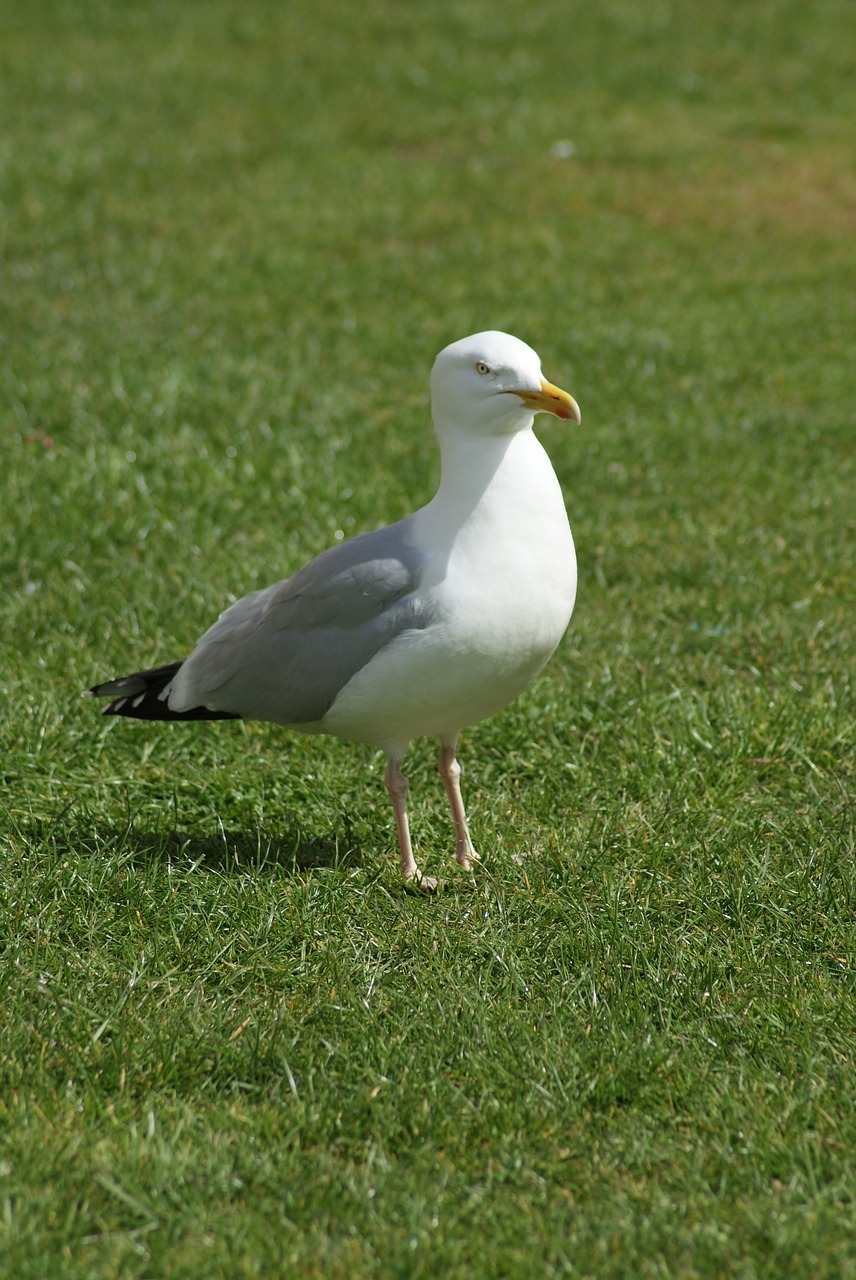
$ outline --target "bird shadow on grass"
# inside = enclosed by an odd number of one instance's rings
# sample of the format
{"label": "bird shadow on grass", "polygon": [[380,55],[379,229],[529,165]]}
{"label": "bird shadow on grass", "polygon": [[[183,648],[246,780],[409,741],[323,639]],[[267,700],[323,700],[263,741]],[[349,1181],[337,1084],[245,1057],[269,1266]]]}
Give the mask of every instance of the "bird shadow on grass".
{"label": "bird shadow on grass", "polygon": [[345,869],[363,865],[362,847],[349,829],[336,834],[317,835],[308,831],[298,823],[291,820],[274,834],[252,826],[239,830],[222,827],[216,833],[210,834],[171,828],[145,828],[132,823],[122,826],[91,825],[80,823],[66,827],[55,823],[48,834],[42,824],[28,833],[33,844],[49,839],[59,856],[71,855],[77,858],[88,853],[139,866],[160,864],[189,870],[203,868],[214,872],[244,874],[248,871],[262,872],[269,867],[294,875],[314,869]]}

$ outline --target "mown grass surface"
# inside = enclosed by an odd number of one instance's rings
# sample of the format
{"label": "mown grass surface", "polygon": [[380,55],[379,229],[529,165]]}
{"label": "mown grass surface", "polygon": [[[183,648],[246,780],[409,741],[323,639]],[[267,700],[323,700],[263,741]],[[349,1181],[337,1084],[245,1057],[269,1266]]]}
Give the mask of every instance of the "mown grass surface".
{"label": "mown grass surface", "polygon": [[[609,4],[587,10],[542,0],[518,14],[475,0],[414,5],[201,1],[181,6],[32,2],[5,15],[0,54],[3,267],[2,666],[3,997],[0,1010],[0,1268],[15,1277],[379,1276],[846,1277],[856,1273],[852,661],[856,237],[854,11],[844,3]],[[445,875],[444,891],[429,902],[401,891],[379,762],[344,744],[301,739],[262,725],[164,726],[103,721],[78,693],[98,678],[181,655],[227,599],[288,572],[335,539],[397,518],[431,495],[437,467],[427,419],[427,369],[440,345],[485,326],[518,332],[583,406],[582,430],[541,429],[567,493],[582,570],[578,612],[558,655],[529,696],[465,737],[465,788],[484,867],[472,881],[451,871],[451,833],[429,743],[413,747],[414,829],[425,868]]]}

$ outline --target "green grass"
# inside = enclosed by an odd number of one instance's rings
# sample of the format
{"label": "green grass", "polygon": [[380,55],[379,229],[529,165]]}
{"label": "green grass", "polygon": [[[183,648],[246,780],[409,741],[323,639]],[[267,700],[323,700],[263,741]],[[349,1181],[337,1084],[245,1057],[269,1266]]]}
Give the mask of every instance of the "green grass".
{"label": "green grass", "polygon": [[[485,0],[135,3],[33,0],[5,11],[0,42],[3,462],[0,471],[3,907],[0,1018],[0,1275],[12,1277],[587,1277],[841,1280],[856,1276],[856,1126],[852,643],[856,259],[854,8],[837,0],[706,3],[494,6]],[[472,881],[453,872],[452,834],[429,743],[408,758],[418,855],[446,884],[432,901],[402,891],[379,758],[258,725],[157,726],[104,720],[78,693],[97,679],[181,655],[227,599],[287,573],[337,538],[396,519],[431,495],[438,469],[427,417],[427,369],[442,344],[485,326],[510,329],[541,351],[546,373],[581,401],[583,428],[540,428],[566,490],[581,563],[577,616],[555,659],[529,695],[463,740],[466,800],[485,865]]]}

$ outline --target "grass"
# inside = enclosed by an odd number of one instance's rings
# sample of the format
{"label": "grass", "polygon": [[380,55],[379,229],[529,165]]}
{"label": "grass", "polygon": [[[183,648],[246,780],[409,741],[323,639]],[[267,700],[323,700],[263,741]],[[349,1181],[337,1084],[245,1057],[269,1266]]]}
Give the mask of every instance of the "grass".
{"label": "grass", "polygon": [[[0,470],[3,999],[0,1003],[0,1273],[14,1277],[757,1277],[844,1278],[856,1275],[856,1130],[852,644],[856,274],[852,7],[834,0],[578,7],[547,0],[504,14],[482,0],[417,5],[200,0],[180,6],[36,0],[5,15],[0,53],[3,273],[3,466]],[[337,538],[396,519],[432,493],[437,464],[427,424],[427,370],[440,345],[485,326],[518,332],[582,403],[584,427],[541,430],[565,487],[581,560],[578,612],[554,662],[525,699],[465,736],[465,791],[484,866],[472,882],[451,870],[451,831],[429,744],[415,744],[408,762],[419,856],[447,883],[431,902],[401,891],[379,759],[257,725],[164,726],[103,721],[78,693],[97,679],[182,654],[226,599],[286,573]]]}

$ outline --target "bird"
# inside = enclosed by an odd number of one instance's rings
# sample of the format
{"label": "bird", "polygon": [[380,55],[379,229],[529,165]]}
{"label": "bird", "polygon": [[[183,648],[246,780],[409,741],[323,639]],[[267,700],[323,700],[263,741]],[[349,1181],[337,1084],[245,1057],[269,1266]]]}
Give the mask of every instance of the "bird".
{"label": "bird", "polygon": [[394,815],[404,882],[432,893],[438,880],[421,872],[414,855],[407,809],[409,784],[401,765],[410,741],[427,735],[439,740],[438,768],[451,810],[457,864],[467,872],[477,860],[462,797],[457,749],[460,732],[499,712],[525,690],[551,657],[567,628],[575,603],[577,576],[575,548],[560,484],[547,454],[533,430],[534,416],[543,412],[579,425],[582,417],[576,399],[544,378],[538,353],[516,336],[489,330],[451,343],[437,355],[431,373],[431,412],[440,455],[440,481],[433,499],[399,522],[347,539],[322,552],[290,577],[240,598],[224,611],[185,658],[95,685],[86,695],[111,699],[102,714],[165,721],[236,719],[268,721],[310,734],[324,733],[384,751],[387,759],[385,781]]}

